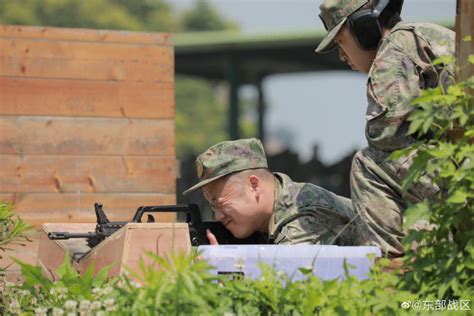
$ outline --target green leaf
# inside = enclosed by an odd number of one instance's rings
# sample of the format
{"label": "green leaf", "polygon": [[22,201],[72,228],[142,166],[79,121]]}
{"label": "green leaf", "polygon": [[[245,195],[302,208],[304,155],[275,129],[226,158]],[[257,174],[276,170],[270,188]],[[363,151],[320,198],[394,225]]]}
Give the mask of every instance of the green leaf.
{"label": "green leaf", "polygon": [[431,148],[428,152],[430,156],[438,158],[447,158],[451,156],[454,152],[456,148],[457,147],[453,144],[445,143],[440,143],[438,148]]}
{"label": "green leaf", "polygon": [[472,41],[472,36],[471,35],[468,35],[464,36],[463,40],[464,42],[468,42]]}
{"label": "green leaf", "polygon": [[[453,85],[448,88],[448,93],[455,96],[463,96],[465,93],[463,87],[460,85]],[[474,60],[474,55],[469,56],[472,57],[473,57]]]}
{"label": "green leaf", "polygon": [[421,202],[411,206],[405,211],[404,216],[404,224],[403,224],[405,228],[410,228],[417,222],[421,220],[429,221],[431,214],[429,206],[428,201],[425,200]]}
{"label": "green leaf", "polygon": [[297,269],[304,275],[309,275],[313,273],[313,270],[314,269],[310,268],[301,267]]}
{"label": "green leaf", "polygon": [[466,203],[467,199],[469,196],[466,192],[462,191],[457,191],[449,197],[447,201],[449,203],[459,204],[463,204]]}
{"label": "green leaf", "polygon": [[410,123],[409,129],[407,133],[407,135],[411,135],[417,132],[420,128],[424,122],[424,120],[422,119],[418,119],[413,121]]}
{"label": "green leaf", "polygon": [[474,64],[474,54],[470,54],[468,58],[468,62],[471,64]]}
{"label": "green leaf", "polygon": [[64,259],[62,264],[57,268],[55,272],[56,272],[60,279],[78,277],[79,275],[75,270],[71,263],[71,259],[67,253],[65,253]]}
{"label": "green leaf", "polygon": [[436,65],[442,65],[440,64],[446,65],[450,65],[454,64],[456,60],[455,56],[451,55],[443,55],[433,61],[433,64]]}
{"label": "green leaf", "polygon": [[21,271],[22,275],[25,279],[25,283],[29,286],[33,286],[40,285],[44,287],[49,291],[52,285],[52,283],[48,278],[43,275],[40,267],[33,266],[29,264],[23,262],[17,259],[12,257],[11,259],[17,264],[21,267]]}
{"label": "green leaf", "polygon": [[429,155],[425,152],[422,151],[418,152],[411,165],[406,175],[405,176],[402,181],[402,189],[405,191],[409,188],[412,183],[416,182],[425,170],[426,170],[426,166]]}
{"label": "green leaf", "polygon": [[429,117],[427,118],[426,118],[425,122],[423,122],[422,128],[423,134],[426,134],[429,129],[430,128],[433,121],[433,117]]}
{"label": "green leaf", "polygon": [[474,137],[474,129],[466,131],[464,135],[470,137]]}
{"label": "green leaf", "polygon": [[107,278],[109,270],[111,269],[112,265],[113,264],[105,266],[102,268],[101,268],[99,272],[95,275],[95,277],[92,282],[93,287],[101,287],[105,282]]}

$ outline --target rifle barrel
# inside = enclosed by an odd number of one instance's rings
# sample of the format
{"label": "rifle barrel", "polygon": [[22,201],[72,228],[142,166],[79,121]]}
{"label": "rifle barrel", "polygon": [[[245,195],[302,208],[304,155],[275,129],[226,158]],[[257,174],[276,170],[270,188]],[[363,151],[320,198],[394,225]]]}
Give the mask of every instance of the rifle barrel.
{"label": "rifle barrel", "polygon": [[72,238],[88,238],[95,237],[97,234],[94,232],[79,233],[61,232],[49,232],[48,235],[49,239],[56,240],[64,240]]}

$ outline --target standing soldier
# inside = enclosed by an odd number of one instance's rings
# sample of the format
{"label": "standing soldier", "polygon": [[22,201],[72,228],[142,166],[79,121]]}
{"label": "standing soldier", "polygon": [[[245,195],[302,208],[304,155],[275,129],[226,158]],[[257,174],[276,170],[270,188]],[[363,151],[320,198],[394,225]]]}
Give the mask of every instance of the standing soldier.
{"label": "standing soldier", "polygon": [[412,161],[409,156],[394,161],[386,160],[393,151],[403,148],[417,140],[412,136],[407,136],[408,125],[407,118],[413,109],[410,102],[419,95],[423,89],[434,88],[440,85],[446,86],[451,82],[454,72],[453,66],[435,65],[433,61],[444,55],[455,55],[454,32],[432,23],[407,23],[401,21],[400,16],[403,0],[325,0],[320,7],[320,16],[328,33],[315,51],[321,53],[338,47],[340,59],[357,71],[368,74],[367,91],[368,106],[366,114],[366,136],[369,146],[355,154],[351,172],[351,196],[354,209],[365,224],[366,243],[377,245],[390,256],[402,256],[404,251],[401,240],[404,235],[403,227],[403,212],[407,207],[407,202],[416,203],[435,194],[440,189],[424,177],[404,194],[401,188],[401,181]]}

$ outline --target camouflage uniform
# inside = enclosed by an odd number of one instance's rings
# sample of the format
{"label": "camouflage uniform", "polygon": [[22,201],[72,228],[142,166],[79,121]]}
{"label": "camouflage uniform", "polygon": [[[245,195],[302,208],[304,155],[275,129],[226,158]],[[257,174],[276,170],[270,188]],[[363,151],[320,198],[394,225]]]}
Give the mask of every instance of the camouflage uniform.
{"label": "camouflage uniform", "polygon": [[[275,197],[273,213],[269,223],[269,239],[278,244],[297,244],[302,243],[352,245],[360,243],[360,239],[357,235],[354,214],[350,200],[336,195],[326,190],[311,184],[293,182],[288,176],[280,173],[274,173],[275,181]],[[261,142],[256,138],[222,142],[211,147],[197,157],[196,162],[196,168],[199,181],[196,185],[187,190],[183,194],[196,190],[213,181],[232,173],[250,169],[268,168],[264,150]]]}
{"label": "camouflage uniform", "polygon": [[287,175],[280,173],[274,173],[275,179],[275,203],[272,217],[269,224],[269,238],[276,244],[319,244],[356,245],[360,242],[356,229],[352,207],[351,200],[337,195],[315,185],[306,183],[294,183]]}
{"label": "camouflage uniform", "polygon": [[[392,256],[398,256],[404,254],[400,239],[405,235],[402,228],[404,211],[407,207],[407,202],[415,203],[434,195],[440,189],[425,177],[411,187],[407,193],[402,192],[400,183],[411,164],[412,157],[403,157],[396,161],[386,161],[393,151],[407,146],[416,139],[406,135],[409,125],[406,120],[413,108],[410,104],[413,99],[420,95],[421,90],[436,87],[440,84],[446,87],[452,79],[454,70],[451,66],[433,65],[433,60],[444,55],[454,55],[454,32],[438,25],[427,23],[410,23],[400,22],[384,37],[379,45],[375,59],[369,72],[367,87],[368,106],[366,116],[366,137],[368,141],[368,147],[356,153],[353,161],[351,173],[351,196],[354,209],[366,225],[361,226],[364,243],[378,246],[385,252]],[[364,0],[325,0],[321,7],[321,17],[328,28],[328,34],[316,51],[323,52],[334,47],[334,37],[350,15],[368,1]]]}
{"label": "camouflage uniform", "polygon": [[413,99],[421,94],[421,90],[435,87],[439,84],[447,86],[455,72],[451,67],[433,66],[432,60],[444,55],[454,55],[454,32],[440,26],[428,23],[409,23],[399,22],[381,42],[375,59],[369,73],[367,89],[368,104],[367,113],[366,136],[369,146],[356,154],[353,161],[351,173],[351,195],[354,207],[368,225],[370,243],[373,243],[389,254],[396,256],[404,254],[400,240],[405,235],[402,229],[403,213],[407,206],[407,201],[415,203],[434,195],[440,189],[426,178],[413,185],[405,195],[402,191],[400,184],[411,163],[411,157],[405,157],[395,161],[386,161],[387,157],[395,150],[406,147],[416,139],[406,135],[409,125],[406,120],[413,108],[410,104]]}

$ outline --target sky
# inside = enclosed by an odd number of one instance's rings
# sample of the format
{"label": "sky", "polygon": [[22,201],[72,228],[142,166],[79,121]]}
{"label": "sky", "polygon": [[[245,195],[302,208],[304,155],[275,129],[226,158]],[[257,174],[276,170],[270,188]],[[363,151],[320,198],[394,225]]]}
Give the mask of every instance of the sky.
{"label": "sky", "polygon": [[[269,107],[266,124],[266,132],[271,135],[291,134],[290,147],[299,153],[303,160],[310,159],[315,145],[319,146],[319,156],[323,162],[331,165],[353,150],[365,147],[366,143],[364,134],[366,102],[366,75],[350,71],[331,71],[325,72],[270,76],[263,83]],[[277,33],[310,30],[323,28],[318,16],[321,0],[209,0],[223,16],[238,23],[242,33]],[[405,0],[401,17],[406,21],[444,21],[454,23],[456,11],[456,0]],[[173,5],[178,11],[190,7],[194,0],[172,0]],[[244,88],[242,93],[251,93],[249,88]]]}

